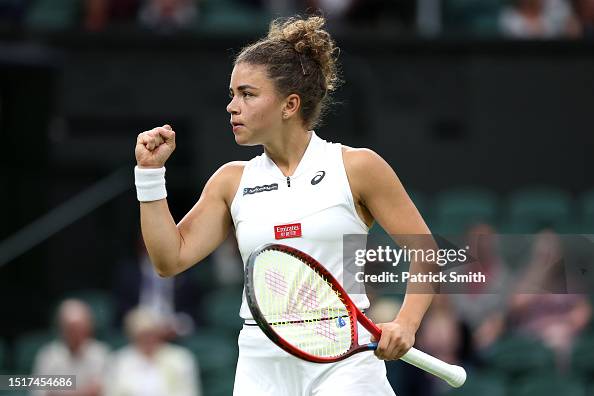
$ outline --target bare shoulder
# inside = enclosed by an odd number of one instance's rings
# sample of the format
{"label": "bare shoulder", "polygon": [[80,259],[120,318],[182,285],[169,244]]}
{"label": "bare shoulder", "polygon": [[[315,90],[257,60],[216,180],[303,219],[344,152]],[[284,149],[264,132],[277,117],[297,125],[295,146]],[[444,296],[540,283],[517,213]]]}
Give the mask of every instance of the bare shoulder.
{"label": "bare shoulder", "polygon": [[248,161],[231,161],[221,166],[215,173],[215,175],[219,174],[220,177],[233,179],[236,178],[241,178],[244,169]]}
{"label": "bare shoulder", "polygon": [[[345,167],[353,193],[353,197],[372,214],[374,219],[391,235],[402,234],[423,234],[430,233],[421,216],[406,191],[402,183],[392,168],[380,155],[369,149],[355,149],[348,147],[343,147],[343,156]],[[394,216],[395,212],[399,215]]]}
{"label": "bare shoulder", "polygon": [[384,189],[399,183],[398,177],[392,168],[381,156],[371,149],[363,148],[354,148],[343,145],[343,159],[347,175],[351,188],[354,197],[364,204],[370,196],[380,194]]}
{"label": "bare shoulder", "polygon": [[231,203],[239,185],[244,169],[248,161],[232,161],[223,165],[215,172],[207,183],[207,187],[213,188],[217,194],[220,194],[228,205]]}
{"label": "bare shoulder", "polygon": [[378,154],[372,150],[367,148],[355,148],[343,145],[342,150],[344,163],[348,174],[355,177],[359,175],[368,177],[376,175],[373,172],[382,170],[386,171],[386,168],[391,169],[385,160]]}

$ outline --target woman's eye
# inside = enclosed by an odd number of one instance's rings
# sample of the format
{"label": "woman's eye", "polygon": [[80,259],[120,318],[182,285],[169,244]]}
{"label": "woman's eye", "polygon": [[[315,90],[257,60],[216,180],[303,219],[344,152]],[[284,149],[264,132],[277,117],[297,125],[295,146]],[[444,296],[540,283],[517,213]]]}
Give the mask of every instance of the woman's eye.
{"label": "woman's eye", "polygon": [[244,92],[243,95],[244,97],[253,96],[252,94],[248,92]]}

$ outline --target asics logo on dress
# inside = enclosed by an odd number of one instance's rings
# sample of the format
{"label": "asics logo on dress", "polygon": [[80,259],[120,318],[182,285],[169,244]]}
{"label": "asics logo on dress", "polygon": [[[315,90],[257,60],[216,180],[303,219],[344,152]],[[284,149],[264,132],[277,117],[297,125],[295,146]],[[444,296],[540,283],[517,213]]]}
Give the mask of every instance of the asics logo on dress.
{"label": "asics logo on dress", "polygon": [[267,191],[271,191],[278,190],[278,183],[274,183],[272,184],[259,186],[251,187],[247,187],[243,189],[243,195],[253,194]]}
{"label": "asics logo on dress", "polygon": [[314,177],[312,178],[311,183],[312,185],[316,185],[321,182],[324,177],[326,172],[324,171],[318,171]]}

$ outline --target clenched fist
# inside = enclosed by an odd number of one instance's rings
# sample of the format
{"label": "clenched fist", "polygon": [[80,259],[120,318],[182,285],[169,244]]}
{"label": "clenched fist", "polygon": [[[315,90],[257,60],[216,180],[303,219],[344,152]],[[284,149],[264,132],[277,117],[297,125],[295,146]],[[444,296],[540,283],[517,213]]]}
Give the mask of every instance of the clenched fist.
{"label": "clenched fist", "polygon": [[175,133],[170,126],[166,124],[162,127],[153,128],[152,130],[143,132],[138,135],[135,150],[137,165],[142,168],[158,168],[163,167],[165,163],[175,149]]}
{"label": "clenched fist", "polygon": [[412,326],[405,323],[399,322],[398,319],[391,322],[376,324],[382,331],[379,341],[375,337],[371,337],[373,342],[379,342],[374,354],[381,360],[394,360],[398,359],[406,353],[413,345],[415,341],[415,331]]}

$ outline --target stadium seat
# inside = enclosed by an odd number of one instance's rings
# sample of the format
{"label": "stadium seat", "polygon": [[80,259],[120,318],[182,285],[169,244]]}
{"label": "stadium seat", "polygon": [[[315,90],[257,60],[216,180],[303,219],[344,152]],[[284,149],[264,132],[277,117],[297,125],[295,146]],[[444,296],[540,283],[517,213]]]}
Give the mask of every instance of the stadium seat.
{"label": "stadium seat", "polygon": [[554,357],[552,352],[539,341],[534,339],[520,336],[508,336],[493,344],[490,348],[483,352],[482,356],[486,363],[492,368],[512,378],[516,378],[529,373],[548,373],[554,371]]}
{"label": "stadium seat", "polygon": [[483,0],[479,1],[473,0],[445,0],[443,3],[443,16],[444,28],[446,33],[461,34],[466,34],[471,33],[475,35],[488,36],[495,36],[499,34],[498,20],[502,4],[502,0]]}
{"label": "stadium seat", "polygon": [[205,0],[201,5],[201,18],[197,21],[196,30],[202,32],[207,32],[213,34],[234,32],[251,33],[255,34],[264,32],[266,29],[270,20],[269,15],[254,8],[233,0]]}
{"label": "stadium seat", "polygon": [[471,225],[482,222],[493,224],[496,219],[498,203],[497,196],[492,192],[481,188],[471,187],[462,187],[444,191],[437,195],[434,205],[435,209],[435,227],[437,232],[444,235],[461,234]]}
{"label": "stadium seat", "polygon": [[27,27],[32,29],[51,30],[60,30],[72,28],[77,25],[80,14],[81,0],[36,0],[30,5],[29,10],[26,16],[25,21]]}
{"label": "stadium seat", "polygon": [[209,256],[200,262],[200,264],[192,267],[188,270],[191,274],[192,278],[192,282],[204,293],[207,293],[216,290],[218,286],[218,281],[215,275],[215,263]]}
{"label": "stadium seat", "polygon": [[204,396],[227,396],[233,394],[233,390],[235,375],[235,361],[232,365],[215,373],[212,373],[206,378],[201,379],[204,392]]}
{"label": "stadium seat", "polygon": [[242,287],[227,287],[221,288],[210,293],[204,298],[204,306],[207,321],[211,326],[236,337],[242,326],[243,322],[239,316],[239,311],[242,299]]}
{"label": "stadium seat", "polygon": [[205,391],[205,396],[231,394],[233,386],[233,381],[236,363],[238,353],[237,348],[237,339],[216,329],[206,329],[202,328],[197,330],[195,335],[181,339],[178,342],[181,346],[186,347],[195,357],[199,367],[202,386]]}
{"label": "stadium seat", "polygon": [[555,396],[559,395],[568,396],[586,396],[585,388],[581,381],[576,378],[570,377],[560,377],[556,375],[543,376],[541,375],[534,375],[517,382],[511,388],[510,396]]}
{"label": "stadium seat", "polygon": [[21,374],[30,374],[32,370],[35,358],[40,348],[54,339],[55,339],[55,334],[50,331],[36,331],[20,336],[16,341],[14,345],[14,358],[15,372]]}
{"label": "stadium seat", "polygon": [[569,231],[571,227],[571,208],[572,200],[570,196],[566,191],[552,187],[540,186],[521,189],[516,191],[509,196],[507,204],[507,212],[506,231],[516,233],[533,233],[545,228],[553,228],[555,231],[563,233]]}
{"label": "stadium seat", "polygon": [[594,378],[594,339],[593,334],[587,334],[575,342],[573,349],[571,361],[572,369],[576,372],[582,374],[588,378]]}
{"label": "stadium seat", "polygon": [[581,232],[587,234],[594,234],[594,189],[583,194],[582,195],[579,200],[579,221],[581,225]]}
{"label": "stadium seat", "polygon": [[507,396],[505,379],[501,376],[493,373],[469,373],[467,381],[461,388],[451,389],[446,393],[446,396]]}
{"label": "stadium seat", "polygon": [[99,338],[99,340],[107,344],[112,350],[116,350],[121,348],[129,344],[129,340],[123,332],[116,330],[110,329]]}
{"label": "stadium seat", "polygon": [[0,391],[0,396],[29,396],[32,394],[28,391],[22,390],[10,390],[8,391]]}

